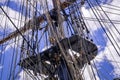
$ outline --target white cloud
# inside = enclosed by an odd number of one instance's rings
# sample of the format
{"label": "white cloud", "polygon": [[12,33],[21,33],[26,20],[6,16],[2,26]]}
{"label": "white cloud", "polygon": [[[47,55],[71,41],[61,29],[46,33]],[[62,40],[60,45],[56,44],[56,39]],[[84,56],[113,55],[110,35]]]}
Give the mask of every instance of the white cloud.
{"label": "white cloud", "polygon": [[[111,43],[109,39],[106,35],[104,32],[104,40],[106,37],[107,42],[104,50],[100,52],[99,53],[95,59],[95,61],[97,60],[96,64],[100,64],[99,63],[104,61],[104,58],[105,56],[110,63],[114,67],[112,75],[113,73],[114,75],[114,77],[118,77],[119,76],[120,78],[120,67],[117,65],[120,65],[119,60],[120,62],[120,58],[117,54],[115,50],[115,49]],[[107,33],[114,44],[115,44],[115,42],[116,41],[119,46],[120,44],[120,36],[115,29],[113,25],[109,23],[110,24],[104,23],[107,25],[106,28]],[[89,29],[91,32],[92,33],[97,34],[93,32],[101,28],[101,26],[95,21],[87,21],[88,26],[87,24],[88,27],[89,25]],[[85,17],[89,17],[94,18],[93,14],[90,8],[89,10],[88,10],[83,7],[82,8],[83,14]],[[104,11],[114,12],[115,13],[119,13],[120,11],[119,11],[114,10],[116,9],[120,9],[115,7],[105,4],[107,5],[103,5],[107,7],[112,7],[110,8],[109,8],[101,7],[105,10]],[[107,13],[108,17],[112,20],[119,20],[120,18],[120,16],[118,15]],[[110,4],[118,6],[119,4],[119,0],[112,0],[114,1]],[[120,29],[119,24],[114,24],[119,31]],[[107,19],[107,18],[102,12],[103,17],[104,16],[103,18]],[[109,32],[108,33],[108,29],[112,34],[113,36],[113,37],[112,37],[111,36]],[[117,49],[119,53],[120,51],[116,45],[115,46]],[[99,47],[97,48],[102,48],[100,47],[102,46],[98,45]],[[113,40],[113,38],[114,37],[115,41]],[[113,10],[114,9],[112,9],[111,8],[116,8]],[[96,38],[98,37],[100,36],[96,36]],[[85,72],[86,73],[88,70],[85,71]],[[107,65],[102,65],[104,66],[108,65],[106,64]],[[105,67],[106,69],[108,68],[106,67]],[[98,42],[100,41],[99,39]],[[87,78],[86,80],[88,80]]]}
{"label": "white cloud", "polygon": [[[104,57],[108,58],[107,59],[114,67],[113,73],[115,76],[116,77],[120,76],[119,73],[120,75],[120,68],[117,66],[120,65],[120,57],[117,55],[115,50],[110,42],[110,41],[107,37],[107,43],[104,50],[99,53],[96,57],[95,60],[97,60],[97,63],[99,63],[103,61]],[[7,28],[10,28],[11,30],[10,32],[14,31],[15,30],[16,30],[12,24],[11,24],[9,20],[7,20],[7,23],[6,22],[6,18],[3,13],[1,15],[0,13],[0,17],[3,17],[2,20],[0,18],[0,20],[2,24],[0,24],[0,29],[4,29],[5,23],[6,25],[7,24]],[[9,12],[10,13],[8,13],[12,20],[12,22],[13,20],[16,26],[18,24],[18,20],[15,19],[18,19],[19,13],[11,9],[6,7],[5,5],[4,8],[4,9]],[[89,25],[89,30],[93,33],[100,28],[102,27],[97,23],[99,22],[92,21],[88,21],[87,24],[88,27]],[[107,28],[108,30],[113,30],[113,32],[111,31],[111,32],[115,39],[119,46],[120,44],[120,36],[115,29],[110,23],[108,27],[107,25]],[[85,69],[84,74],[85,80],[89,80],[91,79],[90,75],[94,76],[92,75],[94,74],[90,74],[92,73],[89,65],[87,65],[87,67]],[[83,9],[81,9],[83,13],[84,17],[90,17],[95,18],[95,15],[94,17],[92,12],[91,9],[88,10],[83,7],[81,8]],[[27,76],[28,80],[32,80],[24,71],[20,71],[22,72],[18,75],[22,76],[20,78],[20,80],[24,80],[25,76],[26,78]],[[119,20],[120,18],[120,16],[118,15],[111,14],[107,13],[110,18],[111,19],[115,20]],[[120,11],[113,10],[112,11],[110,7],[109,9],[104,7],[102,8],[106,11],[108,11],[118,13],[120,12]],[[111,4],[115,5],[119,5],[120,4],[119,0],[113,0],[113,2]],[[119,31],[120,29],[119,24],[116,24],[114,25],[118,27],[116,27]],[[12,46],[12,44],[8,46],[7,46],[6,50]],[[22,22],[22,26],[18,25],[17,27],[22,27],[23,25],[23,24]],[[6,0],[1,0],[0,2],[4,2]],[[107,5],[103,5],[106,6],[112,7],[114,6],[110,6],[106,4]],[[24,17],[23,18],[23,21],[25,17],[20,14],[20,16]],[[48,2],[52,5],[51,1],[49,0],[47,0],[51,2]],[[112,39],[113,43],[114,42],[112,37],[109,38]],[[0,64],[0,69],[3,68]],[[97,48],[102,48],[100,47],[102,46],[98,45],[99,47]],[[104,38],[106,38],[105,34],[104,33]],[[107,33],[109,36],[111,35],[107,32]],[[97,79],[98,80],[99,80],[99,79],[96,75]],[[105,66],[104,64],[103,66]],[[85,77],[86,76],[88,77]]]}

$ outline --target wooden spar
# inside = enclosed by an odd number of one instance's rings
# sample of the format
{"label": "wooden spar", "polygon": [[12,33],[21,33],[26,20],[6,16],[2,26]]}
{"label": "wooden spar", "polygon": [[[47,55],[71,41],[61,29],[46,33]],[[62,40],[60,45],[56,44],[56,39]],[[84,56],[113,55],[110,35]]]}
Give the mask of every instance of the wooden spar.
{"label": "wooden spar", "polygon": [[[34,26],[29,26],[34,22],[32,21],[36,22],[35,21],[43,22],[43,21],[42,17],[37,17],[39,18],[32,19],[27,22],[23,27],[19,28],[19,31],[22,33],[24,33],[33,27]],[[0,40],[0,44],[2,44],[7,41],[11,39],[20,35],[18,31],[17,30],[11,33],[6,37]]]}
{"label": "wooden spar", "polygon": [[[34,18],[28,21],[23,27],[19,28],[19,30],[22,34],[31,29],[35,26],[38,25],[44,21],[46,20],[44,18],[46,13],[44,13],[44,14],[36,18]],[[20,35],[20,34],[17,30],[11,33],[6,37],[0,40],[0,44],[2,44],[11,39],[16,37]],[[73,0],[72,2],[66,2],[66,1],[62,3],[61,4],[61,8],[64,9],[69,6],[77,0]],[[56,9],[51,9],[53,10],[49,10],[52,11]],[[34,23],[35,23],[35,24],[34,25]]]}

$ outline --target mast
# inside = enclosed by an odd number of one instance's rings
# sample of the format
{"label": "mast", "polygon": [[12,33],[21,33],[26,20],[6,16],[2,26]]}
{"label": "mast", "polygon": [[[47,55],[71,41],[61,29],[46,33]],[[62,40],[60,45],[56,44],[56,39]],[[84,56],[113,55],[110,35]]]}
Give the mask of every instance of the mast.
{"label": "mast", "polygon": [[[45,16],[47,12],[42,15],[38,17],[36,17],[30,20],[26,23],[25,24],[24,26],[17,30],[11,33],[6,37],[1,40],[0,39],[0,44],[2,44],[7,41],[14,38],[15,37],[20,35],[19,31],[20,32],[23,34],[27,31],[31,29],[35,26],[39,27],[40,30],[41,29],[43,28],[40,28],[39,24],[40,26],[40,22],[41,23],[45,21],[46,21],[46,20]],[[64,9],[70,5],[71,4],[75,2],[77,0],[72,1],[74,2],[66,2],[66,1],[62,3],[60,4],[62,5],[60,5],[62,9]],[[53,9],[50,11],[51,13],[55,12],[55,9]],[[1,9],[2,7],[0,5],[0,7]],[[2,9],[2,10],[3,10],[4,9]]]}
{"label": "mast", "polygon": [[[83,80],[82,75],[80,71],[80,70],[84,65],[86,63],[90,63],[90,59],[91,61],[97,53],[97,47],[92,42],[85,39],[78,33],[71,33],[70,37],[66,37],[64,31],[65,33],[62,23],[63,21],[61,17],[61,11],[65,18],[66,23],[68,21],[69,21],[66,16],[66,13],[60,5],[61,4],[59,0],[53,0],[54,10],[53,12],[49,12],[48,6],[46,10],[45,8],[46,14],[46,19],[48,23],[49,27],[50,38],[54,39],[53,43],[50,39],[50,43],[53,45],[51,47],[38,54],[32,56],[28,56],[28,58],[26,58],[20,61],[19,65],[24,68],[29,69],[33,71],[36,76],[38,74],[36,73],[47,75],[48,77],[48,79],[52,79],[55,80],[57,77],[57,79],[70,80]],[[52,71],[50,70],[52,69],[48,68],[48,74],[44,73],[44,70],[43,73],[38,72],[42,70],[39,66],[39,58],[36,56],[40,56],[40,58],[43,68],[45,67],[43,66],[49,67],[49,66],[53,66],[53,69],[61,70],[59,71]],[[78,52],[78,55],[80,56],[76,56],[73,51]],[[82,60],[80,61],[75,58],[82,58]],[[70,4],[75,1],[71,1],[73,2],[66,2]],[[70,26],[68,27],[72,28],[75,26]],[[35,69],[31,68],[33,67],[36,66],[36,68]],[[48,61],[51,63],[46,63],[46,61]],[[72,16],[72,18],[75,17],[77,16]],[[84,64],[79,64],[79,63],[83,63]],[[44,5],[47,6],[47,5],[48,4]],[[75,24],[77,23],[75,22],[74,22]],[[58,60],[55,59],[58,58]],[[58,77],[55,76],[58,75]],[[78,29],[77,32],[79,31]],[[80,27],[81,29],[81,26]],[[93,48],[90,48],[91,47]],[[84,60],[86,61],[83,61]],[[38,70],[39,69],[41,70]],[[46,70],[45,71],[46,73]]]}
{"label": "mast", "polygon": [[[63,2],[62,2],[59,0],[53,0],[53,4],[54,8],[53,9],[49,11],[47,2],[45,1],[46,4],[43,5],[46,6],[45,13],[40,16],[36,17],[35,18],[34,8],[32,13],[34,17],[34,18],[28,21],[24,26],[19,29],[17,27],[7,14],[2,7],[0,7],[1,9],[14,26],[16,29],[17,30],[11,33],[6,37],[0,40],[0,44],[2,44],[9,40],[10,40],[20,35],[22,36],[23,40],[23,42],[21,46],[21,55],[20,62],[18,63],[21,68],[26,69],[28,72],[29,70],[33,71],[33,75],[37,77],[39,79],[37,74],[48,76],[44,79],[55,80],[83,80],[81,72],[81,67],[82,69],[84,65],[94,58],[93,56],[96,56],[97,52],[97,48],[95,44],[94,44],[90,41],[84,38],[79,34],[78,33],[74,33],[74,30],[71,30],[75,27],[72,25],[68,25],[67,29],[68,27],[67,33],[71,33],[70,34],[69,36],[66,36],[66,32],[64,30],[65,26],[64,28],[63,22],[65,21],[70,24],[71,23],[64,9],[70,6],[76,2],[76,0],[71,0]],[[48,32],[48,38],[46,38],[46,41],[48,41],[50,45],[50,48],[45,49],[47,50],[39,51],[39,45],[40,41],[38,33],[38,30],[43,30],[43,27],[39,27],[40,23],[47,21],[48,25],[49,26],[45,27],[45,31],[43,32]],[[30,30],[31,29],[32,29],[32,33],[30,38],[29,35],[27,40],[23,35],[25,32]],[[75,19],[73,18],[77,16],[71,16],[71,19]],[[82,60],[79,61],[80,57]],[[79,32],[79,30],[75,30],[78,32]],[[76,22],[73,23],[76,25]],[[81,2],[82,4],[83,6],[83,2]],[[37,29],[36,31],[35,33],[35,29]],[[36,2],[32,3],[35,4],[35,3]],[[71,15],[71,14],[72,13],[68,14]],[[64,17],[64,19],[61,18]],[[76,55],[77,53],[78,55],[78,56]],[[80,64],[81,63],[82,63],[84,64]],[[84,45],[84,49],[83,47]]]}
{"label": "mast", "polygon": [[[103,10],[103,5],[102,7],[97,2],[97,7],[93,6],[94,1],[88,0],[52,0],[53,4],[53,9],[49,10],[48,2],[46,2],[50,0],[41,0],[37,1],[33,0],[23,0],[23,4],[24,4],[22,7],[26,6],[27,11],[25,17],[25,21],[24,26],[18,29],[16,25],[13,26],[16,27],[16,30],[0,40],[0,53],[5,53],[7,54],[2,54],[0,56],[1,57],[0,64],[1,65],[7,64],[11,66],[7,68],[8,69],[9,69],[7,74],[6,72],[5,68],[1,69],[0,80],[8,80],[15,79],[18,73],[16,75],[17,67],[21,68],[19,72],[23,71],[27,73],[24,78],[27,79],[27,75],[32,78],[34,80],[83,80],[87,80],[88,76],[86,77],[87,73],[89,75],[89,79],[94,80],[92,79],[97,80],[98,78],[108,80],[113,78],[111,76],[112,72],[110,74],[108,69],[105,67],[107,66],[102,64],[105,62],[110,65],[110,68],[112,64],[109,64],[108,59],[107,55],[111,53],[113,60],[109,60],[113,63],[117,64],[117,67],[119,67],[119,61],[115,60],[113,56],[117,55],[117,59],[119,58],[120,54],[119,52],[120,50],[119,42],[117,42],[116,37],[120,32],[118,31],[119,27],[114,26],[120,23],[118,22],[120,21],[115,22],[111,22],[117,20],[110,20],[109,16],[106,16],[108,12]],[[92,13],[93,14],[95,18],[90,17],[86,17],[84,16],[81,10],[81,6],[85,4],[89,5],[91,12],[88,14]],[[14,24],[14,23],[9,16],[5,8],[0,6],[1,9],[5,16]],[[100,58],[96,57],[98,50],[100,54],[105,52],[104,59]],[[7,45],[12,44],[14,45],[10,47],[10,51],[5,50]],[[9,60],[12,59],[12,61],[4,61],[4,57],[8,56],[9,53]],[[92,27],[94,26],[99,29],[97,30],[96,30],[92,33],[90,28],[94,28]],[[3,73],[4,74],[8,76],[4,79],[2,78]],[[98,34],[100,35],[93,33],[98,31],[103,33]],[[43,11],[43,12],[37,9],[41,8],[42,5]],[[107,43],[108,42],[112,44],[109,48]],[[28,17],[30,21],[26,22],[26,20]],[[94,24],[92,23],[96,23],[97,21],[97,25],[92,25]],[[101,14],[105,13],[105,16],[101,15]],[[110,23],[113,27],[110,28]],[[103,69],[103,72],[101,72],[101,69]],[[99,65],[96,63],[100,63],[101,64]],[[101,35],[103,37],[98,37]],[[10,39],[14,39],[14,41],[13,41]],[[97,46],[101,46],[99,47],[97,49]],[[112,14],[114,13],[110,13],[108,14]],[[31,16],[32,14],[32,18],[30,18]],[[8,23],[6,20],[6,24]],[[22,35],[22,39],[20,39],[21,37]],[[103,51],[107,49],[107,51]],[[100,62],[99,59],[102,61]],[[7,44],[3,44],[6,43],[7,42]],[[9,49],[8,46],[7,49]],[[111,29],[114,28],[113,30]],[[104,44],[105,46],[102,45]],[[110,48],[113,47],[112,49]],[[107,52],[108,54],[105,53]]]}

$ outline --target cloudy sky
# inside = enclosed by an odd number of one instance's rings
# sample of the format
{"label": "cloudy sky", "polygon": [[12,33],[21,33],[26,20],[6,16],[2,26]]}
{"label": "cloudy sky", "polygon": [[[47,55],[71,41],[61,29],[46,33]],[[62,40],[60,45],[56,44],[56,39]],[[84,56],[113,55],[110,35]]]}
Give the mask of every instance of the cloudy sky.
{"label": "cloudy sky", "polygon": [[[98,80],[113,80],[113,78],[120,77],[120,56],[118,56],[118,52],[120,54],[120,31],[120,15],[119,17],[120,9],[119,3],[120,4],[119,0],[98,0],[100,3],[101,7],[97,6],[99,5],[95,3],[95,0],[90,0],[94,6],[95,7],[90,8],[89,4],[86,2],[84,6],[80,9],[85,19],[86,25],[90,27],[87,28],[90,30],[90,35],[89,35],[93,41],[97,46],[99,50],[99,52],[98,54],[92,62],[92,64],[91,64],[94,69],[95,75],[97,79]],[[0,45],[0,64],[0,80],[2,80],[13,79],[8,75],[11,75],[14,70],[10,68],[14,67],[16,68],[15,73],[15,74],[19,73],[19,67],[17,66],[11,65],[13,58],[11,58],[17,56],[17,54],[13,54],[14,52],[18,53],[19,51],[13,49],[21,46],[17,43],[16,44],[18,45],[14,46],[13,43],[7,42],[4,46],[2,45]],[[21,5],[21,0],[0,0],[0,6],[2,6],[9,16],[14,23],[19,27],[23,26],[24,21],[25,17],[25,13],[21,13],[23,12],[19,10],[19,8]],[[9,33],[14,31],[15,30],[16,30],[11,23],[6,17],[3,13],[1,9],[0,10],[0,39],[4,38],[3,37],[8,35]],[[86,67],[85,65],[83,72],[85,80],[93,80],[93,75],[91,71],[91,66],[87,65]],[[93,13],[92,9],[96,9],[99,13],[98,14],[103,17],[101,17],[101,24],[99,24],[94,14]],[[21,71],[19,75],[20,76],[16,75],[16,79],[21,80],[23,80],[24,76],[22,75],[25,75],[23,71]],[[22,16],[22,20],[20,25],[19,21],[20,22],[19,16]],[[7,4],[7,1],[9,1],[9,4]],[[25,4],[24,7],[26,7]],[[101,8],[102,6],[102,10]],[[101,25],[102,23],[102,27]]]}

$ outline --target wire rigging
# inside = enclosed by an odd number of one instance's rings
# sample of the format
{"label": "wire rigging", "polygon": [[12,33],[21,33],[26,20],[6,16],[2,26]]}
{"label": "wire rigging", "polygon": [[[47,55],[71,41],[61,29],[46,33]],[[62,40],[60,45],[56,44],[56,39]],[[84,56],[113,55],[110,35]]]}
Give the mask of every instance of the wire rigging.
{"label": "wire rigging", "polygon": [[[94,7],[93,1],[89,0],[66,0],[62,4],[61,0],[52,0],[53,3],[49,6],[48,0],[21,0],[21,2],[20,2],[22,6],[18,7],[16,6],[21,12],[18,17],[19,19],[16,27],[14,22],[17,18],[13,18],[9,16],[6,10],[1,6],[0,7],[0,8],[4,14],[2,14],[3,17],[6,16],[6,23],[8,18],[9,22],[10,21],[20,36],[19,37],[15,36],[14,39],[7,43],[1,45],[0,48],[2,48],[3,53],[5,53],[5,48],[4,47],[8,45],[13,44],[12,51],[12,59],[9,64],[10,65],[9,70],[7,74],[7,79],[15,79],[15,78],[19,73],[20,75],[20,70],[23,70],[23,74],[22,74],[24,79],[27,79],[27,76],[31,77],[31,79],[36,80],[41,80],[45,75],[44,79],[57,80],[55,79],[66,80],[81,80],[86,79],[86,75],[85,77],[86,71],[84,70],[88,69],[87,71],[91,80],[97,80],[97,76],[102,80],[103,77],[107,80],[108,80],[110,75],[107,69],[103,66],[101,67],[105,69],[105,71],[101,72],[103,71],[98,71],[97,63],[97,59],[101,59],[102,58],[98,58],[94,60],[93,60],[95,56],[96,58],[97,50],[98,52],[96,45],[91,41],[93,41],[91,37],[95,38],[96,43],[99,43],[99,38],[96,37],[94,33],[91,33],[91,24],[88,23],[91,22],[97,23],[98,22],[102,29],[101,32],[105,32],[104,33],[114,49],[117,55],[120,56],[120,47],[115,38],[118,35],[112,30],[107,28],[110,24],[113,26],[115,31],[120,35],[120,31],[118,29],[115,24],[120,24],[120,20],[111,20],[108,14],[114,15],[118,16],[120,14],[114,12],[106,11],[102,8],[110,9],[110,6],[101,6],[100,3],[95,1],[98,6],[99,7]],[[81,7],[84,5],[85,1],[87,2],[94,15],[94,17],[84,17]],[[110,49],[109,47],[105,47],[108,49],[109,53],[113,59],[114,60],[109,60],[107,61],[114,62],[119,68],[119,61],[115,60],[113,54]],[[111,5],[111,10],[120,11],[119,6],[109,4],[107,5]],[[1,60],[0,58],[0,62],[2,65],[5,63],[4,58],[5,60],[5,55],[0,54]],[[22,26],[22,22],[23,23],[25,24],[24,33],[19,29],[17,27],[18,26]],[[1,73],[5,73],[3,69],[2,70],[0,74],[0,79],[2,80],[4,74]],[[7,33],[5,30],[7,26],[5,26],[4,31],[4,33],[0,35],[1,36],[5,37]],[[36,18],[41,18],[42,15],[42,21],[37,21]],[[29,23],[28,21],[27,28],[26,26],[27,19],[31,19]],[[73,38],[73,42],[71,42],[71,37],[72,39],[75,35],[76,41]],[[102,42],[105,42],[106,38],[103,38]],[[104,72],[108,76],[103,76]],[[21,16],[24,14],[25,18]],[[52,5],[53,9],[51,10],[50,11]],[[65,43],[64,40],[68,40]],[[98,25],[95,26],[98,28]],[[10,0],[7,2],[9,3]],[[11,20],[14,19],[14,21]],[[44,13],[43,15],[41,14]]]}

